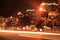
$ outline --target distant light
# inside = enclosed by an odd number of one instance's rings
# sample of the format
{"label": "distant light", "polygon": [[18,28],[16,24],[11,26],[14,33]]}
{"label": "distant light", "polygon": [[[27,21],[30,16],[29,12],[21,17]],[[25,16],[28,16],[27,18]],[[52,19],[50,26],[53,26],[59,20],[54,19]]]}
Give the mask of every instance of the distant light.
{"label": "distant light", "polygon": [[43,11],[43,8],[39,8],[40,11]]}
{"label": "distant light", "polygon": [[34,9],[27,9],[26,12],[33,11],[37,11]]}
{"label": "distant light", "polygon": [[42,31],[42,29],[39,30]]}
{"label": "distant light", "polygon": [[46,11],[45,8],[44,10],[42,6],[41,8],[40,6],[39,11],[43,12],[41,11]]}
{"label": "distant light", "polygon": [[17,15],[21,15],[23,13],[19,12],[18,11]]}
{"label": "distant light", "polygon": [[13,18],[11,15],[10,18]]}

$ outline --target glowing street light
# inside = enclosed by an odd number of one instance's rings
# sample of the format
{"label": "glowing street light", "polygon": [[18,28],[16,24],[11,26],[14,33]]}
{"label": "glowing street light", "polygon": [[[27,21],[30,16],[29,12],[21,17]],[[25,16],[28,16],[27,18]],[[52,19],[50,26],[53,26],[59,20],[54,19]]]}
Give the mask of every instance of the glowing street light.
{"label": "glowing street light", "polygon": [[39,10],[41,12],[46,12],[48,10],[46,10],[42,7],[40,7]]}
{"label": "glowing street light", "polygon": [[45,11],[43,7],[43,5],[47,5],[45,3],[41,3],[39,10],[41,11]]}
{"label": "glowing street light", "polygon": [[40,11],[43,11],[43,8],[39,8]]}

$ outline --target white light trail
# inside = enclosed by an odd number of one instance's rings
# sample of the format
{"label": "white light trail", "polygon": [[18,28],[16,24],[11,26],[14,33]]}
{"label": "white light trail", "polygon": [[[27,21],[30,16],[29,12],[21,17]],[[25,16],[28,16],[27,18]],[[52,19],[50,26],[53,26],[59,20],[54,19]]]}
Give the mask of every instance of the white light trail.
{"label": "white light trail", "polygon": [[60,4],[52,3],[42,3],[41,6],[46,5],[54,5],[58,6]]}
{"label": "white light trail", "polygon": [[54,33],[42,32],[35,32],[23,31],[18,31],[6,30],[0,30],[0,32],[4,32],[15,33],[19,33],[30,34],[37,34],[48,35],[56,35],[60,36],[60,33]]}

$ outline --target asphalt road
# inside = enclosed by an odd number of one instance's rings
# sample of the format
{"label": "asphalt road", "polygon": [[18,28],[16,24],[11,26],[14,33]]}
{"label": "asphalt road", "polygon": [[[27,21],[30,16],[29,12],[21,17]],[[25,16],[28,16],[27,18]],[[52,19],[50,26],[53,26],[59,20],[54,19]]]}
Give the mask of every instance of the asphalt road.
{"label": "asphalt road", "polygon": [[[53,33],[52,34],[51,33],[50,34],[48,33],[46,34],[46,32],[35,32],[33,33],[33,32],[18,31],[18,32],[17,31],[0,31],[0,40],[60,40],[60,34],[56,35],[56,34],[52,35]],[[44,34],[45,33],[45,34]],[[51,34],[51,35],[50,35]]]}

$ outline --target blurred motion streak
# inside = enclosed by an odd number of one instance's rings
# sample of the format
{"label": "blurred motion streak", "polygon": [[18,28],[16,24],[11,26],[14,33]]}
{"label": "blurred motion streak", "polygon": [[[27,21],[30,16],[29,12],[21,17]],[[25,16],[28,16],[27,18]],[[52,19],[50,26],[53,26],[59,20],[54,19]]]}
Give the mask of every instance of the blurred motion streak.
{"label": "blurred motion streak", "polygon": [[0,32],[4,32],[15,33],[20,33],[31,34],[38,34],[49,35],[60,35],[60,33],[54,33],[42,32],[35,32],[23,31],[17,31],[5,30],[0,30]]}

